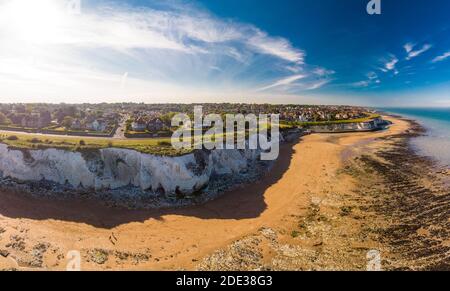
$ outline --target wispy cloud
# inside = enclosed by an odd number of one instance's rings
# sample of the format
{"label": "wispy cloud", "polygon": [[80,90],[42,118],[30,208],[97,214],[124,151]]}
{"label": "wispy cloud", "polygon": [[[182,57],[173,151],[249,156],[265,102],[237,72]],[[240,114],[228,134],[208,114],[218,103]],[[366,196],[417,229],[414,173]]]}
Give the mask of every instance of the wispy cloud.
{"label": "wispy cloud", "polygon": [[366,74],[367,79],[350,84],[351,87],[358,88],[363,88],[371,86],[371,85],[380,84],[381,82],[378,75],[374,72],[372,71]]}
{"label": "wispy cloud", "polygon": [[300,64],[304,62],[305,53],[303,51],[293,48],[291,44],[286,39],[269,37],[266,33],[256,30],[254,36],[250,37],[248,44],[251,47],[262,53],[272,55],[293,63]]}
{"label": "wispy cloud", "polygon": [[421,55],[422,54],[432,48],[432,45],[430,44],[424,44],[420,49],[414,50],[415,46],[415,45],[409,43],[404,46],[405,50],[406,50],[407,54],[406,60],[410,60]]}
{"label": "wispy cloud", "polygon": [[310,83],[306,85],[306,90],[315,90],[321,88],[332,81],[331,79],[323,79],[325,80],[321,80],[314,82]]}
{"label": "wispy cloud", "polygon": [[370,85],[370,81],[366,80],[362,81],[359,81],[351,84],[351,86],[357,88],[361,88],[368,87]]}
{"label": "wispy cloud", "polygon": [[409,54],[413,49],[415,45],[416,44],[410,43],[406,43],[404,46],[405,51]]}
{"label": "wispy cloud", "polygon": [[321,88],[328,84],[335,79],[331,77],[335,74],[335,71],[326,69],[321,67],[306,67],[301,74],[297,71],[293,70],[296,74],[292,75],[279,79],[277,79],[270,84],[262,87],[256,91],[270,91],[290,93],[294,91],[303,91],[316,90]]}
{"label": "wispy cloud", "polygon": [[432,61],[434,63],[440,62],[445,60],[450,57],[450,51],[447,52],[434,58]]}
{"label": "wispy cloud", "polygon": [[378,76],[375,72],[371,71],[373,72],[369,72],[367,75],[367,76],[369,80],[373,80],[378,79]]}
{"label": "wispy cloud", "polygon": [[[10,80],[2,85],[2,91],[12,96],[34,96],[38,98],[51,92],[54,96],[64,96],[69,93],[82,92],[87,101],[99,92],[104,96],[135,96],[141,94],[152,98],[149,102],[165,96],[183,96],[196,90],[200,95],[206,91],[223,95],[228,91],[251,92],[258,88],[270,89],[295,84],[304,76],[320,75],[319,82],[333,72],[307,63],[305,51],[293,45],[288,39],[270,34],[252,24],[217,17],[209,12],[194,6],[185,7],[182,1],[160,6],[137,7],[124,4],[105,4],[86,8],[81,15],[67,15],[61,1],[53,0],[30,1],[24,0],[0,0],[0,70],[3,80]],[[29,91],[24,91],[16,84],[27,79]]]}
{"label": "wispy cloud", "polygon": [[123,76],[122,75],[121,84],[121,89],[124,89],[126,86],[126,84],[128,76],[128,72],[125,72]]}
{"label": "wispy cloud", "polygon": [[305,75],[293,75],[279,80],[271,84],[266,86],[259,89],[257,90],[260,91],[264,91],[276,87],[289,85],[297,81],[306,77]]}
{"label": "wispy cloud", "polygon": [[394,55],[392,55],[390,60],[385,63],[384,69],[388,71],[390,71],[394,70],[396,65],[399,61]]}
{"label": "wispy cloud", "polygon": [[313,73],[319,76],[326,76],[335,74],[335,71],[326,69],[324,68],[320,68],[320,67],[315,69],[314,68]]}

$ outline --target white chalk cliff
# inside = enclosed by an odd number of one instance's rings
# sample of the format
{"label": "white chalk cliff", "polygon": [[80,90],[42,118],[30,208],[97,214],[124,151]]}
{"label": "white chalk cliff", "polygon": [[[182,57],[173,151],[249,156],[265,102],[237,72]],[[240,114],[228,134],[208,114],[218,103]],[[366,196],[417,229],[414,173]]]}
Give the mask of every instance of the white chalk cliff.
{"label": "white chalk cliff", "polygon": [[324,125],[317,125],[311,126],[308,128],[314,132],[320,133],[337,132],[349,132],[368,131],[377,130],[382,128],[387,125],[385,121],[381,118],[377,118],[370,121],[365,122],[345,123],[339,123]]}
{"label": "white chalk cliff", "polygon": [[201,151],[178,157],[164,157],[141,153],[133,150],[113,148],[84,152],[74,152],[56,149],[28,150],[10,149],[6,144],[0,144],[0,178],[6,177],[26,182],[48,181],[63,185],[69,185],[74,188],[95,189],[95,190],[114,189],[130,186],[138,187],[144,191],[151,190],[162,190],[166,193],[174,193],[178,192],[189,194],[194,192],[207,185],[213,175],[230,174],[236,174],[251,168],[253,163],[259,159],[259,151],[245,150],[225,150]]}

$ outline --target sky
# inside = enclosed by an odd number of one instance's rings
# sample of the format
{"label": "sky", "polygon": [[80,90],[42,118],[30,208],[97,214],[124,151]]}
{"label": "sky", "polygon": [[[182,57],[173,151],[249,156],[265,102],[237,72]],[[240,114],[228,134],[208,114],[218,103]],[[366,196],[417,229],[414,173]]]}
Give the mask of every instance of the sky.
{"label": "sky", "polygon": [[161,103],[224,102],[319,104],[341,104],[379,106],[419,106],[450,107],[450,0],[381,0],[381,15],[369,15],[366,10],[367,0],[277,0],[126,0],[80,0],[80,7],[75,0],[0,0],[0,102],[35,102],[70,103],[129,102]]}

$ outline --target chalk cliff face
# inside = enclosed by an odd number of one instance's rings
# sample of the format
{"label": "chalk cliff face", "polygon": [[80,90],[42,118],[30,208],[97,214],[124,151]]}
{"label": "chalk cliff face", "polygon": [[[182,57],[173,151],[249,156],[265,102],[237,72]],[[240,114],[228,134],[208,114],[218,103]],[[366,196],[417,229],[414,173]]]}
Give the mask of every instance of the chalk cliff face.
{"label": "chalk cliff face", "polygon": [[71,187],[77,189],[91,189],[100,190],[117,189],[128,186],[137,187],[144,191],[152,192],[161,191],[165,193],[177,193],[190,194],[206,186],[213,175],[236,174],[251,169],[253,164],[259,160],[259,151],[245,150],[226,150],[200,151],[180,157],[162,157],[125,149],[111,148],[85,152],[73,152],[55,149],[35,150],[24,150],[10,149],[6,144],[0,144],[0,178],[12,178],[20,181],[29,182],[47,181]]}
{"label": "chalk cliff face", "polygon": [[348,132],[369,131],[382,129],[382,128],[387,125],[385,121],[380,118],[377,118],[367,122],[353,123],[340,123],[325,125],[320,125],[308,127],[311,131],[319,133],[338,132]]}

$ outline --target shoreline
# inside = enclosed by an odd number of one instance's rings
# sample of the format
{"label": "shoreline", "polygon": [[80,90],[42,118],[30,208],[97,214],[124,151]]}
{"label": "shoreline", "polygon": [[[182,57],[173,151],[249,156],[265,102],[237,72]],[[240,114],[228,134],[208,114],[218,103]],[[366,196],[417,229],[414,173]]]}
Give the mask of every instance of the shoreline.
{"label": "shoreline", "polygon": [[[374,251],[380,254],[383,270],[450,270],[449,257],[450,246],[448,224],[450,209],[450,187],[444,183],[450,174],[442,172],[439,166],[430,159],[419,155],[409,146],[409,140],[424,133],[424,128],[413,120],[395,117],[397,122],[406,122],[409,126],[403,130],[357,142],[363,148],[342,159],[343,164],[337,175],[338,181],[349,178],[354,186],[338,194],[326,191],[322,197],[312,197],[306,216],[299,215],[295,226],[291,227],[291,238],[286,234],[286,230],[264,228],[230,245],[206,258],[200,265],[200,270],[237,270],[242,262],[246,263],[247,270],[366,270],[368,252]],[[251,253],[255,246],[259,246],[259,257],[244,254]],[[340,188],[336,186],[333,192]],[[272,251],[266,253],[266,248]]]}
{"label": "shoreline", "polygon": [[[328,134],[305,136],[301,142],[284,146],[281,158],[263,181],[234,190],[204,205],[188,207],[184,209],[167,209],[144,211],[134,211],[102,208],[86,203],[69,203],[62,201],[55,203],[24,199],[16,195],[1,193],[0,198],[0,251],[9,251],[7,258],[0,257],[0,268],[14,268],[18,269],[37,268],[61,270],[65,268],[65,254],[70,250],[81,250],[83,264],[82,268],[88,270],[111,269],[161,270],[200,269],[212,270],[281,269],[365,269],[367,249],[384,248],[378,240],[370,237],[355,244],[355,238],[360,238],[360,233],[355,233],[362,223],[369,221],[367,214],[354,202],[353,208],[345,204],[356,197],[357,182],[355,178],[344,173],[345,163],[341,155],[345,149],[352,148],[352,159],[371,147],[377,147],[395,133],[400,134],[408,130],[408,122],[396,119],[394,124],[389,131],[332,135]],[[31,254],[36,248],[40,250],[37,257]],[[370,139],[367,144],[353,145]],[[251,258],[239,257],[244,253]],[[346,238],[338,234],[346,233]]]}
{"label": "shoreline", "polygon": [[[433,160],[437,165],[439,167],[450,169],[450,158],[444,149],[450,145],[449,136],[449,132],[444,130],[450,123],[446,120],[439,117],[437,119],[426,115],[421,115],[418,113],[404,112],[405,115],[401,116],[401,110],[397,113],[385,113],[385,114],[395,116],[409,120],[421,127],[421,135],[416,139],[412,139],[411,144],[413,148],[417,153],[419,155],[425,156]],[[395,112],[395,108],[391,110]],[[438,145],[440,146],[433,146]]]}
{"label": "shoreline", "polygon": [[366,199],[364,210],[373,214],[373,233],[384,246],[384,268],[390,270],[450,270],[449,248],[450,244],[448,223],[450,216],[450,188],[448,182],[450,175],[448,170],[444,171],[442,166],[432,158],[420,154],[411,144],[411,139],[421,136],[426,133],[426,128],[417,121],[403,118],[410,123],[410,129],[404,133],[396,136],[387,137],[385,142],[390,146],[385,149],[376,151],[369,155],[364,155],[353,161],[346,169],[350,175],[358,175],[358,193]]}

